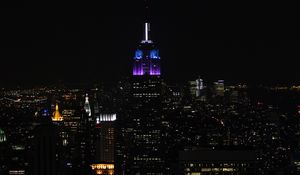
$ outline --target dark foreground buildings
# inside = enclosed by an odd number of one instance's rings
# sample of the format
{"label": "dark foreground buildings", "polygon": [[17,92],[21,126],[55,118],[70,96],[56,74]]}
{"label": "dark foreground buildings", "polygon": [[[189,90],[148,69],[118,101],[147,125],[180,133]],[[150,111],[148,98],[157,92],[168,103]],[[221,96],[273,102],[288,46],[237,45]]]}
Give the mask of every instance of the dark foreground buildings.
{"label": "dark foreground buildings", "polygon": [[205,150],[181,151],[179,153],[179,162],[178,167],[177,174],[188,175],[209,175],[213,174],[228,175],[250,175],[257,174],[257,155],[255,151],[237,150],[213,150],[203,149]]}

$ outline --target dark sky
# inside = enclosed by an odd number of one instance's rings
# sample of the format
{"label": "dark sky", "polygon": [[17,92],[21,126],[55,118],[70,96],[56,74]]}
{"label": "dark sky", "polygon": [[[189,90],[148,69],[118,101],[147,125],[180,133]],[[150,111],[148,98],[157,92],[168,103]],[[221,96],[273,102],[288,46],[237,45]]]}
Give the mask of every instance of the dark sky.
{"label": "dark sky", "polygon": [[[296,61],[300,58],[298,37],[300,12],[295,4],[255,3],[224,1],[220,2],[205,0],[194,1],[184,0],[151,0],[151,37],[159,45],[165,79],[176,81],[191,80],[201,75],[208,80],[223,79],[235,82],[299,82],[300,69]],[[75,1],[64,1],[58,0],[46,1],[34,0],[16,4],[16,1],[1,3],[0,8],[1,33],[0,38],[0,56],[1,60],[0,79],[0,85],[22,85],[63,82],[82,83],[96,81],[120,80],[122,76],[131,75],[131,63],[133,54],[138,42],[142,39],[144,12],[143,0]]]}

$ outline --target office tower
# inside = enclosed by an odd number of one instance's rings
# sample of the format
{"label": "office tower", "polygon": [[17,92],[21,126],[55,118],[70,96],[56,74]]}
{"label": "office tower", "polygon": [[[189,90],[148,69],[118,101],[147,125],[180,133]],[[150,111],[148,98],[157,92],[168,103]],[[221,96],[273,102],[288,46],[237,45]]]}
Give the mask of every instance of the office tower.
{"label": "office tower", "polygon": [[196,89],[197,89],[196,93],[196,97],[199,97],[201,93],[201,90],[205,89],[204,88],[204,86],[203,79],[199,78],[196,80]]}
{"label": "office tower", "polygon": [[214,91],[216,96],[218,96],[223,97],[224,95],[225,88],[224,84],[224,80],[218,80],[218,81],[214,83]]}
{"label": "office tower", "polygon": [[114,141],[115,134],[114,127],[114,123],[116,120],[116,114],[100,114],[100,116],[97,116],[96,119],[96,127],[98,130],[100,134],[100,137],[98,141],[97,140],[96,156],[97,154],[96,161],[98,162],[102,162],[113,163],[114,161],[114,145],[115,139]]}
{"label": "office tower", "polygon": [[33,156],[34,162],[34,175],[57,175],[57,164],[56,160],[57,150],[57,132],[55,126],[51,123],[51,118],[47,112],[48,111],[44,111],[41,117],[42,119],[41,123],[36,127],[34,133],[35,133],[34,142],[34,152]]}
{"label": "office tower", "polygon": [[56,104],[55,111],[53,112],[52,119],[52,123],[54,124],[57,134],[58,132],[57,149],[58,153],[56,157],[56,161],[59,162],[58,171],[62,172],[62,173],[66,174],[67,169],[69,168],[68,163],[70,163],[71,151],[69,143],[70,144],[71,143],[70,136],[71,136],[69,131],[67,127],[64,125],[66,121],[65,120],[63,116],[60,112],[59,109],[58,104]]}
{"label": "office tower", "polygon": [[5,132],[0,128],[0,143],[6,142],[7,141],[6,138]]}
{"label": "office tower", "polygon": [[84,108],[89,117],[91,117],[92,113],[91,112],[91,107],[90,106],[88,94],[86,94],[85,99]]}
{"label": "office tower", "polygon": [[122,165],[122,169],[119,174],[128,174],[158,175],[163,174],[164,168],[163,153],[161,149],[161,128],[162,124],[161,120],[162,102],[161,97],[162,85],[160,75],[161,75],[160,68],[160,58],[158,50],[153,42],[149,37],[150,25],[147,21],[145,24],[145,37],[140,43],[133,59],[133,76],[131,81],[132,85],[130,103],[130,109],[126,111],[122,114],[122,117],[126,118],[123,122],[127,126],[123,128],[124,146],[124,150]]}
{"label": "office tower", "polygon": [[201,92],[204,88],[204,86],[203,79],[199,78],[194,81],[190,81],[189,83],[191,95],[195,97],[200,97],[201,93]]}
{"label": "office tower", "polygon": [[92,170],[90,166],[94,161],[94,156],[95,152],[94,145],[94,128],[95,126],[90,119],[89,115],[84,108],[84,106],[83,105],[80,111],[80,121],[78,129],[75,138],[76,142],[75,143],[75,148],[74,163],[73,163],[76,170],[76,172],[80,172],[80,174],[86,174],[91,173]]}
{"label": "office tower", "polygon": [[53,113],[52,120],[53,124],[57,127],[57,129],[59,136],[60,145],[65,146],[67,146],[68,142],[68,136],[64,126],[64,122],[63,121],[64,119],[62,115],[59,110],[58,104],[56,104],[56,107],[54,112]]}
{"label": "office tower", "polygon": [[80,119],[80,117],[76,111],[77,110],[71,109],[64,109],[62,112],[63,119],[64,125],[67,129],[67,130],[73,134],[77,132],[77,129],[79,125]]}
{"label": "office tower", "polygon": [[[66,134],[66,141],[63,141],[64,159],[62,164],[65,171],[70,172],[76,165],[74,162],[74,158],[76,154],[77,149],[76,151],[77,142],[76,137],[77,133],[80,123],[80,112],[75,108],[77,107],[72,107],[68,106],[69,109],[64,109],[62,110],[63,120],[63,124],[64,130]],[[73,173],[68,173],[71,174],[75,174]]]}
{"label": "office tower", "polygon": [[8,147],[7,142],[6,135],[4,131],[0,128],[0,155],[3,155],[1,156],[0,157],[0,174],[7,174],[7,162],[8,164],[7,157],[8,157],[7,152]]}
{"label": "office tower", "polygon": [[110,175],[114,175],[115,151],[115,130],[114,123],[116,120],[116,114],[99,114],[96,118],[96,154],[95,163],[91,165],[93,170],[97,173],[95,174],[104,175],[108,174]]}
{"label": "office tower", "polygon": [[94,112],[92,112],[90,99],[87,93],[86,92],[84,99],[84,103],[81,107],[80,112],[80,122],[77,133],[77,142],[80,142],[81,146],[80,147],[81,161],[80,165],[86,167],[89,166],[90,168],[91,163],[94,162],[95,148],[94,138],[95,128],[95,123]]}

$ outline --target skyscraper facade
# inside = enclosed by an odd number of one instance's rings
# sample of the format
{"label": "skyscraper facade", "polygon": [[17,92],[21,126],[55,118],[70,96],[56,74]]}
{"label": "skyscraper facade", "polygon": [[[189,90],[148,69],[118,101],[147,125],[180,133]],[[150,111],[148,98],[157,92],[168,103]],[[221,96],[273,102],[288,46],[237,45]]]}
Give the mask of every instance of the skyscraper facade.
{"label": "skyscraper facade", "polygon": [[97,114],[96,117],[96,138],[95,136],[96,142],[96,156],[95,161],[91,166],[93,170],[96,174],[103,175],[114,175],[115,155],[115,129],[114,124],[116,120],[116,114]]}
{"label": "skyscraper facade", "polygon": [[115,133],[114,128],[114,123],[116,119],[116,114],[100,114],[96,119],[96,127],[100,134],[98,139],[96,142],[96,160],[97,162],[114,163],[114,141],[115,143],[114,136]]}
{"label": "skyscraper facade", "polygon": [[158,175],[163,174],[163,170],[164,162],[162,157],[163,153],[161,149],[161,119],[162,115],[161,102],[162,104],[161,95],[162,85],[161,80],[160,59],[159,52],[154,42],[149,39],[150,24],[145,22],[145,35],[144,40],[141,41],[135,53],[133,61],[133,75],[131,83],[131,89],[130,108],[122,117],[126,117],[125,124],[126,126],[123,132],[126,141],[124,159],[125,159],[122,174],[131,174]]}
{"label": "skyscraper facade", "polygon": [[43,112],[42,117],[45,118],[35,129],[34,146],[33,163],[34,161],[34,175],[38,175],[42,174],[47,175],[56,175],[57,173],[57,156],[56,158],[57,152],[57,143],[58,139],[57,130],[54,124],[50,121],[50,116],[46,113],[48,112]]}

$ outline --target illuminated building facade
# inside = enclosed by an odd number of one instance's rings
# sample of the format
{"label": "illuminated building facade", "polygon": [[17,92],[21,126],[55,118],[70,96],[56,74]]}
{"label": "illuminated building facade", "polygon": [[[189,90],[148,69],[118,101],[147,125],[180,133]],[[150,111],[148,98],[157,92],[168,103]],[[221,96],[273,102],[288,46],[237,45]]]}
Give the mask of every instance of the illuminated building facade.
{"label": "illuminated building facade", "polygon": [[98,175],[114,175],[114,164],[107,164],[104,163],[100,164],[92,164],[91,167],[94,172]]}
{"label": "illuminated building facade", "polygon": [[137,49],[135,52],[135,54],[133,62],[133,74],[134,76],[151,75],[159,75],[161,74],[160,65],[160,60],[159,51],[156,47],[154,43],[149,39],[150,23],[145,23],[145,36],[144,40],[142,40]]}
{"label": "illuminated building facade", "polygon": [[217,96],[219,96],[223,97],[224,95],[225,88],[224,84],[224,80],[218,80],[218,81],[214,83],[214,88],[216,97]]}
{"label": "illuminated building facade", "polygon": [[59,111],[59,108],[57,103],[56,105],[54,113],[53,111],[52,121],[56,122],[57,121],[63,121],[63,117]]}
{"label": "illuminated building facade", "polygon": [[257,160],[257,155],[255,151],[241,150],[242,151],[232,150],[194,150],[192,151],[183,151],[179,152],[179,169],[177,174],[188,175],[247,175],[257,174],[257,166],[256,168]]}
{"label": "illuminated building facade", "polygon": [[64,125],[68,130],[69,132],[76,133],[80,122],[80,117],[77,112],[73,109],[65,109],[62,111],[62,115],[64,120],[63,123],[64,121]]}
{"label": "illuminated building facade", "polygon": [[1,154],[0,159],[0,174],[6,174],[7,172],[7,148],[8,148],[6,136],[4,131],[0,128],[0,156]]}
{"label": "illuminated building facade", "polygon": [[101,114],[98,116],[96,116],[96,128],[98,135],[96,143],[96,162],[104,162],[112,164],[114,163],[115,136],[115,132],[114,123],[116,120],[116,114]]}
{"label": "illuminated building facade", "polygon": [[127,174],[162,175],[164,170],[163,152],[161,149],[162,107],[161,93],[162,89],[160,66],[160,58],[157,49],[151,40],[149,40],[149,33],[150,24],[145,22],[145,38],[140,44],[135,55],[133,67],[133,76],[131,82],[130,105],[125,113],[122,117],[126,117],[125,121],[122,122],[126,125],[122,130],[124,141],[124,148],[123,152],[122,169],[118,174]]}
{"label": "illuminated building facade", "polygon": [[194,81],[191,81],[189,82],[191,95],[195,97],[199,97],[201,95],[201,91],[205,88],[204,87],[203,79],[199,78]]}
{"label": "illuminated building facade", "polygon": [[0,128],[0,143],[5,142],[6,142],[6,136],[4,131]]}
{"label": "illuminated building facade", "polygon": [[90,106],[88,94],[86,94],[84,106],[84,108],[89,117],[91,117],[92,113],[91,112],[91,107]]}

